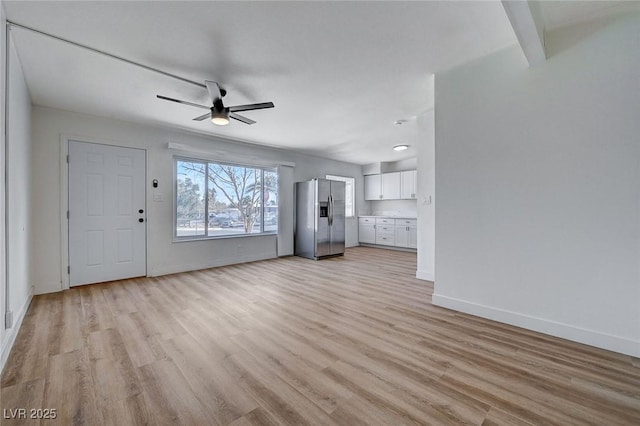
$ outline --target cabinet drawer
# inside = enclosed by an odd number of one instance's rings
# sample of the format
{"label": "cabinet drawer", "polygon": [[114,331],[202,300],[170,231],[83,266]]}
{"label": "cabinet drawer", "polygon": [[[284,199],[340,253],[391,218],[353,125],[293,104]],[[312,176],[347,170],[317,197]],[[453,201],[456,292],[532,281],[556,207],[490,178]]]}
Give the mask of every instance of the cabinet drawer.
{"label": "cabinet drawer", "polygon": [[397,226],[403,226],[416,227],[417,225],[417,219],[396,219],[395,222]]}
{"label": "cabinet drawer", "polygon": [[383,235],[385,234],[394,235],[395,231],[395,226],[385,225],[376,225],[376,228],[377,234]]}
{"label": "cabinet drawer", "polygon": [[369,217],[360,217],[359,219],[359,223],[364,224],[375,224],[376,220],[375,218]]}
{"label": "cabinet drawer", "polygon": [[376,235],[376,244],[383,245],[395,245],[395,239],[393,234],[390,235],[386,234],[380,235],[378,232]]}
{"label": "cabinet drawer", "polygon": [[379,225],[389,225],[393,226],[395,223],[395,219],[385,218],[376,218],[376,224]]}

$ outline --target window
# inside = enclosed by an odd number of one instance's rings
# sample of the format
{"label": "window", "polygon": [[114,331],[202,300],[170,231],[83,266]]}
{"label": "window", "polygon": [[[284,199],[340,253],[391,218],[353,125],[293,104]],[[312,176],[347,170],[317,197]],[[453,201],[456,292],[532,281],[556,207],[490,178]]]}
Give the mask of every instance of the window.
{"label": "window", "polygon": [[326,175],[326,179],[330,180],[339,181],[345,182],[345,217],[355,217],[355,179],[350,177],[337,176],[333,175]]}
{"label": "window", "polygon": [[175,231],[174,235],[177,239],[186,238],[205,238],[278,232],[278,175],[276,169],[254,167],[208,162],[203,160],[175,158],[176,185],[175,190]]}

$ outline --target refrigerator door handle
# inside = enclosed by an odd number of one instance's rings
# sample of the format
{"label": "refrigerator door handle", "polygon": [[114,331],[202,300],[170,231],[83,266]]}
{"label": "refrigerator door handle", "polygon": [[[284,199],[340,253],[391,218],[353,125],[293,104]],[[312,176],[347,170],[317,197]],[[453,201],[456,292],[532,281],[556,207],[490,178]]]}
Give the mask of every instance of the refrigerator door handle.
{"label": "refrigerator door handle", "polygon": [[333,225],[334,219],[335,205],[333,197],[333,195],[331,195],[331,215],[332,227]]}
{"label": "refrigerator door handle", "polygon": [[334,217],[335,205],[333,197],[333,195],[331,195],[331,224],[333,227]]}
{"label": "refrigerator door handle", "polygon": [[333,199],[332,195],[329,195],[328,203],[329,209],[328,216],[328,222],[329,226],[332,226],[333,224]]}

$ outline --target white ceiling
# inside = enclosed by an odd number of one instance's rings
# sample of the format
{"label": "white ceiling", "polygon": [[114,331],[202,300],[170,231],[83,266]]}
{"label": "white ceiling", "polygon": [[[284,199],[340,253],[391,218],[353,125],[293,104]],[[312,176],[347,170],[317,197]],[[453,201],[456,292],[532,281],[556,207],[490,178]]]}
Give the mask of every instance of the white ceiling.
{"label": "white ceiling", "polygon": [[640,10],[640,2],[635,0],[619,0],[587,1],[566,0],[564,1],[545,1],[541,2],[544,25],[545,29],[549,31],[577,23],[610,17],[621,14]]}
{"label": "white ceiling", "polygon": [[[225,105],[272,101],[276,108],[242,113],[258,122],[251,126],[235,121],[225,127],[190,120],[204,110],[158,100],[157,94],[209,105],[207,90],[14,27],[12,33],[34,104],[137,122],[166,125],[363,164],[414,158],[416,145],[429,136],[420,134],[415,117],[433,108],[433,74],[516,43],[516,38],[500,2],[165,2],[39,2],[3,1],[7,19],[196,81],[215,80],[228,90]],[[556,11],[565,20],[575,15],[575,1],[573,6],[561,7],[544,15],[545,21],[554,22]],[[407,142],[412,148],[401,153],[392,151],[391,146]],[[401,118],[409,121],[399,127],[393,123]]]}

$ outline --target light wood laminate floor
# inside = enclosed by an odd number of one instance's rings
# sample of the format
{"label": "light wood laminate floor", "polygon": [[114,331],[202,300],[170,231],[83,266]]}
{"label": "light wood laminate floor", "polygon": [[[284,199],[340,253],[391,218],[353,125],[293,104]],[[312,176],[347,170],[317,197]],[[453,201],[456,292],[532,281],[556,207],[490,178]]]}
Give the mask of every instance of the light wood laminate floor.
{"label": "light wood laminate floor", "polygon": [[[416,254],[362,247],[348,250],[346,256],[317,262],[295,257],[244,264],[156,278],[135,279],[82,287],[34,298],[2,376],[2,408],[56,408],[58,418],[41,424],[127,425],[131,424],[246,425],[329,425],[470,424],[499,425],[553,424],[640,425],[640,360],[436,307],[431,304],[432,284],[415,279]],[[21,423],[4,419],[7,425]]]}

